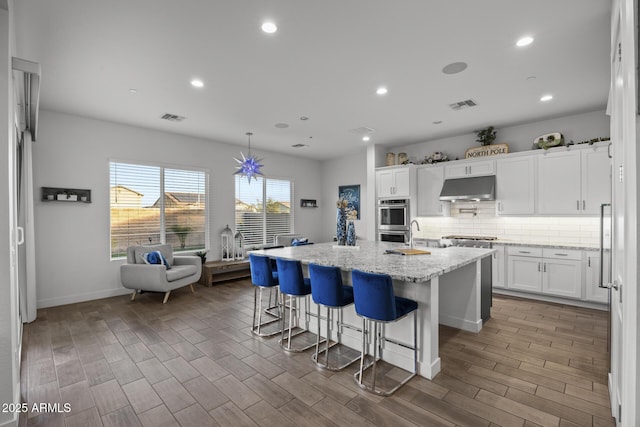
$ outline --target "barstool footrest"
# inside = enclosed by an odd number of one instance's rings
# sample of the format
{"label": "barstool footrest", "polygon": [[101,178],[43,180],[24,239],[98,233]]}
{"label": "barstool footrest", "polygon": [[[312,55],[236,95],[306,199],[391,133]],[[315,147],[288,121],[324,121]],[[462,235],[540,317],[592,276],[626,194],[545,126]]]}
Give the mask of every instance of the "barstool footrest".
{"label": "barstool footrest", "polygon": [[[363,381],[361,383],[359,378],[360,372],[354,373],[353,378],[360,388],[377,395],[382,396],[389,396],[416,376],[416,373],[410,372],[396,366],[391,365],[381,360],[373,361],[371,360],[365,364],[362,370]],[[402,380],[397,380],[386,374],[392,371],[399,371],[408,372],[408,376],[405,376]],[[365,373],[368,370],[374,367],[376,365],[377,372],[374,385]],[[381,364],[385,364],[388,369],[381,369]],[[379,384],[387,385],[387,387],[380,387]]]}
{"label": "barstool footrest", "polygon": [[322,369],[332,371],[339,371],[347,367],[360,359],[361,353],[340,343],[334,342],[330,342],[329,347],[329,355],[327,363],[323,362],[325,352],[327,351],[326,348],[320,349],[318,353],[313,352],[312,359],[316,364],[316,365]]}
{"label": "barstool footrest", "polygon": [[[296,327],[294,327],[294,331],[291,336],[291,343],[290,343],[287,335],[283,338],[278,341],[283,349],[288,352],[303,352],[316,345],[316,335],[310,331]],[[297,345],[296,347],[291,347],[291,345],[294,341],[294,337]],[[321,343],[323,343],[325,339],[321,339]]]}

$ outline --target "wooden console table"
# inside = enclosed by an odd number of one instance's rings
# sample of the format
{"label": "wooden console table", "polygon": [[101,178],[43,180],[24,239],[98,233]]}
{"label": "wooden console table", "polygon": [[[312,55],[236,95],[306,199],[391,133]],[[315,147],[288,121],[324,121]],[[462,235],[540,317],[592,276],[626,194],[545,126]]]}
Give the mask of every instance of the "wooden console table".
{"label": "wooden console table", "polygon": [[199,283],[209,287],[214,283],[229,280],[250,277],[250,266],[248,258],[243,260],[229,261],[224,261],[218,260],[205,262],[202,266],[202,274]]}

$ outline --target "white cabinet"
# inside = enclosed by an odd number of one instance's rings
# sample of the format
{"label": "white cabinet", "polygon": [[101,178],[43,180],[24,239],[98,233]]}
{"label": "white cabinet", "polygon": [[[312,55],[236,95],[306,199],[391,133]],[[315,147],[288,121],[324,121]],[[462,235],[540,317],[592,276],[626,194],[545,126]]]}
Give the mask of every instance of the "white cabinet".
{"label": "white cabinet", "polygon": [[406,166],[404,167],[384,169],[376,171],[377,191],[377,196],[380,198],[396,197],[403,198],[409,198],[411,195],[411,168]]}
{"label": "white cabinet", "polygon": [[518,246],[507,248],[508,270],[508,277],[507,288],[511,289],[567,298],[579,299],[583,298],[583,283],[582,250],[572,250]]}
{"label": "white cabinet", "polygon": [[506,271],[505,260],[505,246],[495,245],[494,248],[496,250],[493,254],[492,259],[492,284],[494,288],[504,288],[506,285],[505,275]]}
{"label": "white cabinet", "polygon": [[593,251],[585,251],[584,262],[585,292],[585,300],[594,302],[607,303],[609,296],[609,290],[606,288],[599,288],[600,280],[600,256],[599,252]]}
{"label": "white cabinet", "polygon": [[453,178],[459,178],[475,176],[494,175],[495,173],[495,161],[491,160],[486,160],[482,161],[457,161],[449,164],[444,167],[444,179]]}
{"label": "white cabinet", "polygon": [[611,203],[611,163],[608,154],[608,146],[603,146],[585,149],[581,152],[582,168],[582,210],[584,214],[590,214],[599,215],[601,203]]}
{"label": "white cabinet", "polygon": [[508,279],[507,288],[517,290],[540,293],[542,289],[542,250],[539,248],[517,247],[509,247],[507,250]]}
{"label": "white cabinet", "polygon": [[511,158],[504,158],[496,160],[496,179],[497,183],[496,200],[496,213],[499,215],[510,215],[535,214],[535,158],[531,155]]}
{"label": "white cabinet", "polygon": [[607,146],[597,146],[580,150],[562,151],[546,153],[538,158],[538,169],[537,181],[538,185],[537,198],[538,214],[598,214],[600,203],[607,203],[610,199],[610,188],[611,184],[610,171],[610,163],[607,153]]}
{"label": "white cabinet", "polygon": [[450,202],[442,201],[439,198],[442,188],[444,180],[444,166],[422,166],[417,168],[417,216],[448,216],[450,212]]}
{"label": "white cabinet", "polygon": [[542,291],[544,294],[574,298],[582,298],[582,252],[578,250],[571,250],[549,249],[545,248],[543,251],[542,268],[543,272],[542,279]]}
{"label": "white cabinet", "polygon": [[538,213],[543,214],[581,214],[581,209],[581,166],[581,160],[580,155],[573,151],[560,151],[562,152],[546,153],[538,158]]}

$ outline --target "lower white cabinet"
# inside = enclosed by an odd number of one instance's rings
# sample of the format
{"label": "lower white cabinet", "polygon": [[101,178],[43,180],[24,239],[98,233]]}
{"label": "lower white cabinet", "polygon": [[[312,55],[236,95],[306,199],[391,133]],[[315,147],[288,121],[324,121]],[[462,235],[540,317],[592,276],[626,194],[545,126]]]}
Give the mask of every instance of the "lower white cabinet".
{"label": "lower white cabinet", "polygon": [[507,266],[508,272],[507,289],[524,291],[577,299],[581,299],[583,286],[582,252],[578,250],[571,250],[531,247],[511,247],[507,248],[508,260]]}
{"label": "lower white cabinet", "polygon": [[495,245],[494,248],[496,250],[493,254],[492,259],[492,286],[495,288],[506,288],[506,281],[505,276],[506,272],[505,257],[505,246]]}
{"label": "lower white cabinet", "polygon": [[582,296],[583,283],[582,274],[582,251],[576,250],[570,250],[548,249],[543,249],[542,270],[542,293],[550,295],[580,299]]}
{"label": "lower white cabinet", "polygon": [[585,291],[585,300],[593,302],[608,303],[609,295],[609,290],[606,288],[599,288],[600,280],[600,256],[599,252],[593,251],[584,251]]}
{"label": "lower white cabinet", "polygon": [[530,247],[507,247],[508,260],[507,267],[508,271],[507,278],[508,276],[507,287],[509,289],[540,293],[542,289],[542,249]]}

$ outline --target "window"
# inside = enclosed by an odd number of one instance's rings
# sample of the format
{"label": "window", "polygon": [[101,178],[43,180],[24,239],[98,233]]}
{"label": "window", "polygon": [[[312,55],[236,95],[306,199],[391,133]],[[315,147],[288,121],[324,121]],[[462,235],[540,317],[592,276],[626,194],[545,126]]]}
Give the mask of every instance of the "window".
{"label": "window", "polygon": [[185,170],[145,165],[110,162],[110,212],[111,258],[126,256],[127,246],[155,243],[170,243],[175,251],[202,250],[208,248],[208,213],[207,209],[208,191],[208,173],[195,170]]}
{"label": "window", "polygon": [[291,205],[292,183],[286,180],[262,178],[254,179],[249,183],[245,177],[235,176],[235,214],[236,230],[243,233],[245,245],[258,245],[271,244],[275,234],[291,233],[293,229],[293,222],[291,212]]}

